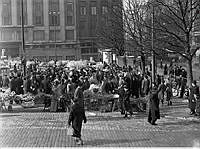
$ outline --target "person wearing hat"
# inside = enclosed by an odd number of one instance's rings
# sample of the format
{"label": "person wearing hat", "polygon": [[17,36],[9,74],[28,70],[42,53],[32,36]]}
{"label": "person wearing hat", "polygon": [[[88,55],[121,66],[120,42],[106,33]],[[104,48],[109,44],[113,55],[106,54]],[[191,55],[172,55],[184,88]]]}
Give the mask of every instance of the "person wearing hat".
{"label": "person wearing hat", "polygon": [[194,80],[192,84],[192,86],[189,91],[190,91],[189,96],[189,101],[190,115],[195,115],[196,114],[195,110],[196,106],[196,101],[198,100],[199,102],[199,95],[200,97],[199,88],[197,85],[196,80]]}
{"label": "person wearing hat", "polygon": [[72,122],[73,133],[72,137],[75,137],[76,141],[77,144],[79,145],[83,145],[83,140],[81,138],[81,134],[82,124],[83,120],[85,124],[87,121],[85,114],[85,110],[84,109],[79,103],[79,99],[77,98],[74,99],[74,104],[72,105],[68,120],[68,127],[70,127]]}
{"label": "person wearing hat", "polygon": [[61,94],[61,85],[59,81],[60,80],[55,79],[53,83],[52,92],[53,90],[53,96],[51,102],[50,112],[57,112],[58,106],[58,99],[60,98]]}
{"label": "person wearing hat", "polygon": [[148,122],[153,125],[157,125],[155,122],[158,120],[156,119],[160,119],[160,114],[159,105],[158,90],[155,84],[153,84],[152,91],[150,92],[149,101],[149,107],[148,118]]}

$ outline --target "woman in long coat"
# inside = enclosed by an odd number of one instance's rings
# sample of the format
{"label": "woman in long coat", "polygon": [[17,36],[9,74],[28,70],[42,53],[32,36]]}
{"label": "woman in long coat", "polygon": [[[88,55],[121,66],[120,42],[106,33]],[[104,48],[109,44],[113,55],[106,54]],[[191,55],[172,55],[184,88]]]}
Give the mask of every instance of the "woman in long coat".
{"label": "woman in long coat", "polygon": [[193,81],[192,86],[190,89],[189,100],[190,115],[191,115],[195,114],[196,102],[199,97],[199,88],[196,83],[196,81]]}
{"label": "woman in long coat", "polygon": [[150,95],[149,100],[149,109],[148,118],[148,122],[152,124],[152,125],[156,125],[156,123],[154,123],[158,120],[156,119],[160,119],[160,115],[159,104],[158,91],[156,87],[153,87],[153,88]]}
{"label": "woman in long coat", "polygon": [[164,94],[166,87],[164,83],[164,81],[163,79],[160,85],[159,83],[158,90],[158,97],[162,104],[164,104]]}
{"label": "woman in long coat", "polygon": [[77,98],[74,99],[74,104],[73,104],[69,115],[68,124],[70,127],[72,121],[73,134],[72,137],[75,137],[77,142],[77,144],[82,145],[83,143],[82,139],[81,138],[81,134],[82,124],[83,120],[85,124],[87,121],[85,114],[85,111],[83,107],[81,107],[79,103]]}

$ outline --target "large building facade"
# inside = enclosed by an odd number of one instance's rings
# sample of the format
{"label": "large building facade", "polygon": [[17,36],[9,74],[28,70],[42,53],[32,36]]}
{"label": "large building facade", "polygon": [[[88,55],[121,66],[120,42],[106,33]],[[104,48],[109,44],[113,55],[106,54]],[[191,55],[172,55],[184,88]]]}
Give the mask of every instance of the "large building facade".
{"label": "large building facade", "polygon": [[[24,33],[25,37],[25,49],[27,58],[37,58],[41,60],[47,60],[56,59],[71,60],[88,59],[92,57],[97,60],[98,60],[97,34],[99,26],[103,25],[102,21],[102,17],[109,14],[108,7],[115,4],[118,0],[57,0],[23,0],[24,12],[24,23],[25,29]],[[6,49],[6,55],[13,57],[22,56],[21,43],[21,0],[0,0],[0,49]]]}

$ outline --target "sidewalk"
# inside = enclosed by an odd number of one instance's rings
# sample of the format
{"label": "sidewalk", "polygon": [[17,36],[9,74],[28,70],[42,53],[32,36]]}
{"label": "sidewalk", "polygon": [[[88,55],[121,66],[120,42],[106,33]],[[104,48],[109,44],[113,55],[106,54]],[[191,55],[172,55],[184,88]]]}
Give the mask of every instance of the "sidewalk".
{"label": "sidewalk", "polygon": [[[86,112],[88,123],[83,125],[82,137],[84,141],[84,147],[192,147],[198,145],[200,138],[200,119],[191,119],[188,113],[187,103],[182,99],[173,99],[173,105],[169,107],[166,104],[160,107],[161,117],[157,126],[153,126],[148,123],[146,113],[135,113],[132,119],[124,119],[120,112],[107,113],[93,112]],[[67,135],[67,125],[68,113],[65,112],[61,113],[42,112],[42,108],[24,109],[14,106],[14,111],[10,113],[0,113],[1,130],[0,133],[0,147],[77,147],[74,139]],[[181,119],[178,117],[188,117],[185,119]]]}

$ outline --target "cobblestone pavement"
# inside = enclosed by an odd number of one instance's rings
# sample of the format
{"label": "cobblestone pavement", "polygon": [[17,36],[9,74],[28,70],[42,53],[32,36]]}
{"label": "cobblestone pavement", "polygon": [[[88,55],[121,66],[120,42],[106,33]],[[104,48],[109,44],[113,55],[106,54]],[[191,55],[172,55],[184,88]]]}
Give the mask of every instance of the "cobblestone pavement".
{"label": "cobblestone pavement", "polygon": [[[188,116],[187,103],[178,101],[178,98],[171,107],[161,106],[161,119],[157,121],[158,126],[153,126],[146,122],[146,113],[134,113],[134,117],[130,119],[123,119],[119,112],[107,113],[91,112],[87,112],[88,122],[87,124],[83,124],[83,131],[82,131],[84,143],[84,147],[173,147],[180,147],[184,146],[187,147],[198,146],[200,141],[200,120],[195,117]],[[77,146],[73,138],[67,135],[67,125],[68,113],[56,113],[42,112],[41,107],[36,109],[31,109],[15,110],[11,113],[0,113],[0,122],[1,127],[0,132],[0,147],[75,147]]]}

